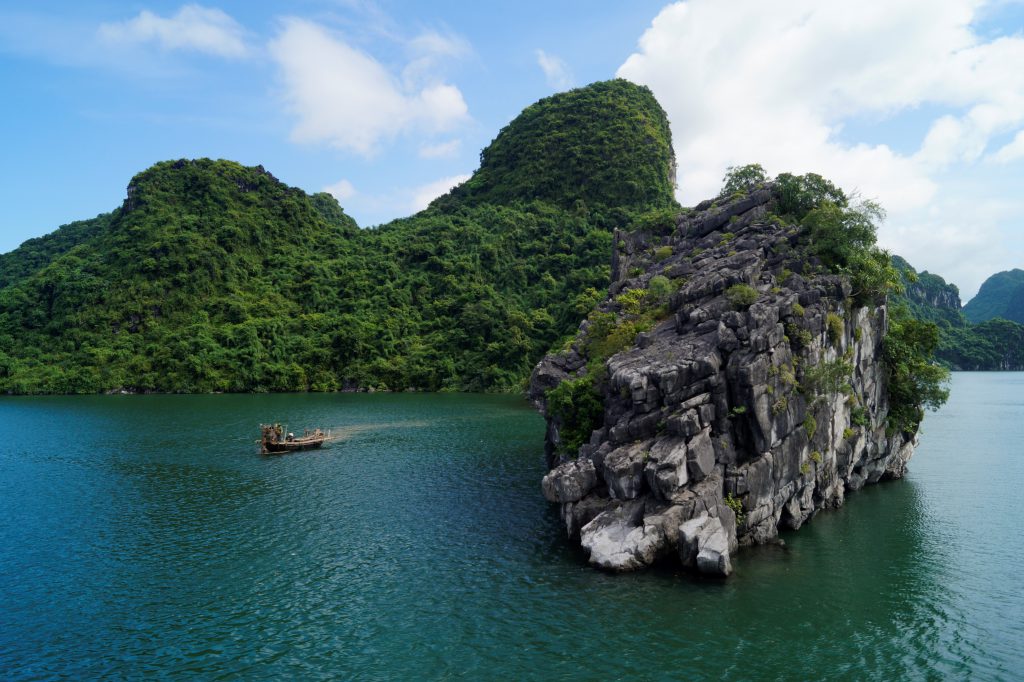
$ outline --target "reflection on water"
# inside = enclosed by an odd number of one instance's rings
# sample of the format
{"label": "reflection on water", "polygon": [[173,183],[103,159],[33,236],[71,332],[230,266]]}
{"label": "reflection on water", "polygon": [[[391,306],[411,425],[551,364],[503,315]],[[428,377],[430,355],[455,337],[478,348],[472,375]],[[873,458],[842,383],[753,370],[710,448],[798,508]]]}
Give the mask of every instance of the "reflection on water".
{"label": "reflection on water", "polygon": [[[735,577],[725,582],[691,579],[667,564],[645,574],[612,576],[589,569],[580,551],[564,541],[556,511],[540,497],[543,422],[515,397],[451,395],[122,396],[0,400],[0,423],[36,437],[0,454],[0,668],[8,678],[142,676],[158,672],[199,676],[335,678],[506,677],[601,677],[774,678],[1014,677],[1022,673],[1022,540],[1012,513],[994,513],[989,500],[1010,500],[1024,474],[1013,450],[1024,415],[1024,399],[1014,375],[957,375],[951,405],[926,420],[926,433],[907,480],[875,486],[851,496],[843,510],[821,514],[799,532],[785,534],[786,546],[756,548],[739,556]],[[257,424],[270,421],[309,426],[331,425],[345,440],[321,450],[273,458],[256,454]]]}

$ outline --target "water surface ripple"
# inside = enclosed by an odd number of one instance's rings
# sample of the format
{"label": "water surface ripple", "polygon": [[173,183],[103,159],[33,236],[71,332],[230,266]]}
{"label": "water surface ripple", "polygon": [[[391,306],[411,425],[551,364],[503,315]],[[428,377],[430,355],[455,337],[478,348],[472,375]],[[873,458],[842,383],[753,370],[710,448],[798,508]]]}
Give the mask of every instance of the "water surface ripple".
{"label": "water surface ripple", "polygon": [[[867,489],[786,539],[788,547],[760,547],[738,557],[736,575],[727,582],[694,580],[667,566],[637,575],[611,576],[587,568],[582,554],[564,541],[556,512],[540,498],[543,422],[517,398],[473,395],[126,396],[0,399],[0,421],[9,431],[0,458],[0,672],[3,679],[187,677],[209,679],[295,678],[776,679],[1019,678],[1024,676],[1024,542],[1015,505],[1024,476],[1018,443],[1024,442],[1024,376],[1017,374],[956,374],[950,405],[929,417],[908,479]],[[257,424],[279,419],[295,430],[314,425],[344,428],[345,440],[325,451],[275,457],[256,454]]]}

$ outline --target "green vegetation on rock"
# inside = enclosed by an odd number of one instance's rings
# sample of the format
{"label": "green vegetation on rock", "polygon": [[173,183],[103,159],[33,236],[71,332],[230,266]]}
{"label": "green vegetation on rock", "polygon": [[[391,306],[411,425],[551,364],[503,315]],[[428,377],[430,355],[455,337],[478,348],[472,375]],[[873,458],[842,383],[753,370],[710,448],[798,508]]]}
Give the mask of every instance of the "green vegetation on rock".
{"label": "green vegetation on rock", "polygon": [[592,431],[601,425],[604,412],[602,398],[607,378],[606,362],[609,358],[633,345],[639,334],[649,330],[669,315],[665,301],[674,288],[670,280],[659,275],[652,278],[647,288],[629,289],[615,298],[619,312],[606,312],[596,308],[588,315],[586,333],[578,337],[577,350],[586,364],[584,370],[578,377],[562,382],[546,393],[547,413],[560,422],[560,449],[566,453],[575,453],[589,438]]}
{"label": "green vegetation on rock", "polygon": [[894,255],[892,260],[900,275],[902,283],[902,291],[892,296],[891,303],[906,307],[912,316],[920,320],[934,322],[941,328],[945,326],[961,327],[965,325],[965,319],[961,313],[959,290],[954,284],[948,283],[941,277],[926,271],[918,272],[902,257]]}
{"label": "green vegetation on rock", "polygon": [[949,373],[947,369],[931,361],[939,342],[939,329],[934,323],[921,321],[907,315],[893,315],[889,329],[883,344],[883,357],[889,370],[888,390],[890,401],[889,423],[891,428],[908,433],[914,433],[923,418],[925,408],[936,409],[946,401],[950,392],[945,386]]}
{"label": "green vegetation on rock", "polygon": [[982,370],[991,371],[1024,371],[1024,325],[1000,318],[995,318],[978,324],[959,327],[942,328],[938,356],[953,368],[972,371]]}
{"label": "green vegetation on rock", "polygon": [[739,309],[745,309],[757,301],[759,295],[756,289],[746,284],[736,284],[729,287],[725,293],[727,299],[734,308]]}
{"label": "green vegetation on rock", "polygon": [[735,497],[730,493],[722,500],[735,514],[737,526],[742,526],[745,520],[745,515],[743,509],[743,501]]}
{"label": "green vegetation on rock", "polygon": [[578,378],[564,381],[546,394],[547,406],[551,414],[559,415],[561,419],[560,438],[566,452],[577,452],[582,445],[587,442],[594,428],[598,427],[603,413],[603,405],[597,387],[600,376],[600,368]]}
{"label": "green vegetation on rock", "polygon": [[843,319],[834,313],[828,313],[826,321],[829,340],[833,345],[838,345],[843,337],[844,329]]}
{"label": "green vegetation on rock", "polygon": [[[847,276],[852,286],[852,301],[863,306],[885,303],[890,293],[903,293],[901,273],[893,263],[890,254],[876,246],[877,222],[885,216],[880,206],[867,200],[852,204],[844,192],[829,181],[816,174],[797,176],[782,173],[772,184],[778,214],[799,221],[802,231],[799,239],[813,266],[815,261],[829,270]],[[883,343],[883,360],[886,366],[890,407],[889,428],[911,433],[915,432],[926,408],[935,409],[948,398],[948,370],[934,361],[940,333],[936,323],[894,315]],[[852,366],[845,358],[823,362],[805,372],[802,388],[809,395],[844,392]],[[786,333],[798,348],[805,348],[811,340],[797,324],[786,325]],[[827,320],[827,328],[834,344],[842,334],[842,319]],[[731,170],[735,173],[745,173],[745,167]]]}

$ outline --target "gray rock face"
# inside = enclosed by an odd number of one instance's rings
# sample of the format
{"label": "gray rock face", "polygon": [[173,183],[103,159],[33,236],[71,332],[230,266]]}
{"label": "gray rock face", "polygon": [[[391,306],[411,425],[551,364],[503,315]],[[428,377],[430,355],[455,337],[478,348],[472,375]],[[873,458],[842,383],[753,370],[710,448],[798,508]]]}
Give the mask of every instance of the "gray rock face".
{"label": "gray rock face", "polygon": [[650,565],[666,545],[666,536],[659,519],[643,518],[643,502],[635,502],[601,513],[581,529],[581,546],[588,551],[590,563],[604,569],[614,571],[630,571]]}
{"label": "gray rock face", "polygon": [[595,494],[587,496],[579,502],[562,504],[561,514],[566,526],[567,535],[571,538],[579,538],[581,529],[600,514],[619,505],[616,501]]}
{"label": "gray rock face", "polygon": [[550,471],[542,480],[542,490],[545,497],[549,502],[564,503],[575,502],[583,498],[595,485],[597,481],[597,475],[592,461],[588,459],[578,459],[564,464]]}
{"label": "gray rock face", "polygon": [[709,517],[705,512],[700,515],[680,525],[677,547],[680,560],[685,567],[697,570],[703,574],[725,577],[731,574],[732,570],[730,555],[731,545],[729,533],[719,518]]}
{"label": "gray rock face", "polygon": [[687,449],[685,440],[677,438],[670,438],[657,441],[650,451],[650,457],[644,469],[647,486],[658,499],[670,499],[674,492],[687,483]]}
{"label": "gray rock face", "polygon": [[698,571],[703,574],[726,577],[733,573],[728,548],[729,542],[725,531],[719,526],[708,534],[706,538],[698,538],[699,551],[696,560]]}
{"label": "gray rock face", "polygon": [[621,500],[628,500],[637,498],[643,489],[644,477],[644,472],[649,456],[649,450],[646,443],[638,442],[615,449],[604,457],[602,475],[612,497]]}
{"label": "gray rock face", "polygon": [[680,524],[677,549],[682,565],[687,568],[695,569],[699,547],[698,538],[705,528],[710,525],[710,517],[706,513]]}
{"label": "gray rock face", "polygon": [[[606,372],[597,385],[602,394],[603,412],[588,442],[577,452],[564,452],[561,416],[546,413],[545,393],[560,382],[583,375],[589,362],[590,336],[608,329],[585,321],[569,350],[543,358],[533,374],[529,396],[548,419],[546,446],[551,470],[541,484],[546,498],[561,505],[568,535],[579,538],[594,564],[616,572],[647,567],[659,553],[678,554],[683,564],[704,574],[729,575],[737,546],[774,540],[780,527],[800,528],[820,510],[841,506],[848,492],[882,479],[903,477],[917,439],[886,434],[887,392],[879,355],[888,320],[885,305],[853,306],[849,281],[825,273],[799,249],[799,229],[766,220],[772,193],[760,190],[718,208],[709,203],[679,220],[675,232],[667,237],[621,233],[609,297],[598,311],[619,326],[636,318],[619,298],[628,291],[647,288],[655,276],[667,277],[676,287],[666,298],[644,304],[661,319],[653,328],[637,336],[636,343],[604,360]],[[754,302],[736,302],[737,284]]]}
{"label": "gray rock face", "polygon": [[715,455],[709,434],[711,429],[706,429],[692,439],[688,444],[687,457],[687,465],[690,478],[697,483],[711,474],[715,465]]}

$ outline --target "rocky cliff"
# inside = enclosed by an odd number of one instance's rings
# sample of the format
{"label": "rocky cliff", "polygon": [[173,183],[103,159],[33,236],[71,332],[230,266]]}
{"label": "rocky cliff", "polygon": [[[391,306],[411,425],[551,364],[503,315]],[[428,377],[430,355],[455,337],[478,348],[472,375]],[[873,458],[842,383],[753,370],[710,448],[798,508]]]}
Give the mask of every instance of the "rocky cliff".
{"label": "rocky cliff", "polygon": [[954,284],[948,283],[940,276],[925,271],[917,272],[909,262],[899,256],[892,256],[893,264],[900,273],[903,292],[892,297],[892,303],[905,305],[915,318],[953,326],[964,326],[965,320],[961,312],[962,307],[958,287]]}
{"label": "rocky cliff", "polygon": [[773,541],[781,528],[797,529],[820,510],[840,506],[847,492],[882,479],[901,477],[915,445],[912,434],[886,434],[888,402],[880,348],[888,325],[885,305],[855,306],[848,279],[827,272],[801,246],[801,229],[772,216],[774,196],[769,186],[718,204],[708,201],[680,217],[671,235],[618,234],[609,297],[593,312],[564,351],[546,356],[533,371],[529,396],[546,415],[549,471],[541,483],[545,498],[559,505],[568,535],[582,543],[593,565],[616,571],[640,569],[663,557],[677,556],[684,565],[704,573],[728,576],[737,546]]}

